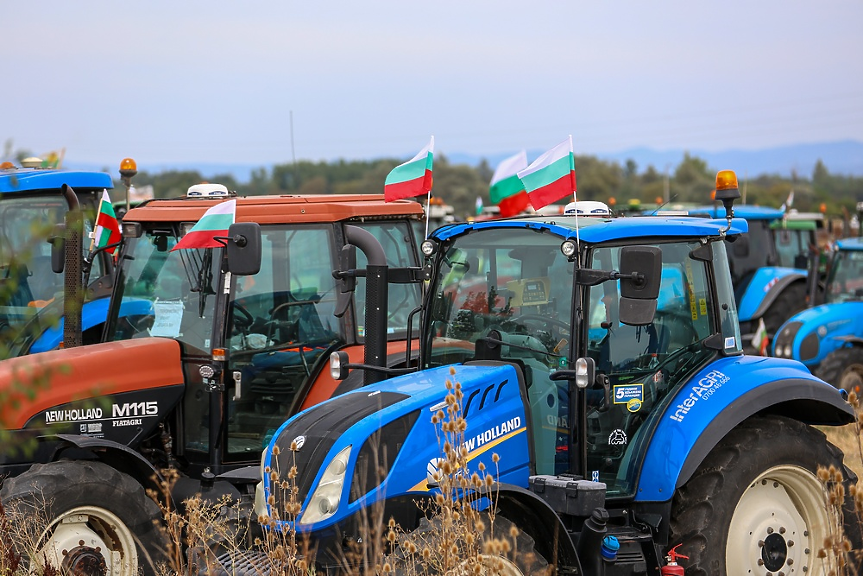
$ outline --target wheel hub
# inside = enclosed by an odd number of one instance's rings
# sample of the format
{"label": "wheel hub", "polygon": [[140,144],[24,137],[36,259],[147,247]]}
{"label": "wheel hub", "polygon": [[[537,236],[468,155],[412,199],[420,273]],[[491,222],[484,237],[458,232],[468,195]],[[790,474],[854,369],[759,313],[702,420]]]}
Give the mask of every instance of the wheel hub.
{"label": "wheel hub", "polygon": [[105,576],[108,570],[106,562],[100,547],[93,548],[81,545],[67,552],[63,559],[61,567],[63,573],[69,573],[75,576]]}
{"label": "wheel hub", "polygon": [[787,558],[788,548],[785,538],[779,534],[774,533],[767,536],[761,549],[761,555],[766,569],[773,572],[777,571],[785,565]]}

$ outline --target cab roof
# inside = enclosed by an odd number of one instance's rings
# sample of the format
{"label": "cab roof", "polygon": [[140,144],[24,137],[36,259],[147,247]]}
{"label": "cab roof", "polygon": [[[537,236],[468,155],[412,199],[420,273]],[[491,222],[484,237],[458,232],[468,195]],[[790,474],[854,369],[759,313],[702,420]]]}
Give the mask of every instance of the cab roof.
{"label": "cab roof", "polygon": [[853,251],[863,250],[863,238],[857,237],[852,238],[848,238],[837,240],[836,244],[839,250],[855,250]]}
{"label": "cab roof", "polygon": [[[548,231],[564,238],[575,238],[577,234],[581,241],[588,243],[599,243],[618,239],[639,238],[686,237],[716,237],[729,225],[725,219],[715,219],[684,217],[631,217],[611,218],[577,217],[578,232],[576,234],[576,216],[568,216],[520,218],[448,225],[439,229],[432,235],[441,241],[446,239],[476,230],[500,228],[523,228]],[[727,231],[729,235],[744,233],[748,230],[747,222],[739,217],[732,220],[732,227]]]}
{"label": "cab roof", "polygon": [[425,214],[422,205],[412,200],[401,200],[385,203],[383,194],[360,194],[334,195],[295,195],[201,198],[187,198],[167,200],[152,200],[129,210],[122,219],[131,222],[194,222],[199,220],[207,209],[221,202],[233,199],[237,201],[236,222],[255,222],[262,224],[333,222],[358,218],[421,217]]}
{"label": "cab roof", "polygon": [[[769,207],[740,204],[733,207],[735,217],[742,218],[748,220],[774,220],[781,219],[784,213],[782,209]],[[725,209],[721,206],[702,206],[688,209],[689,214],[694,216],[703,215],[712,218],[723,218],[725,215]]]}
{"label": "cab roof", "polygon": [[77,191],[87,189],[113,189],[113,182],[111,176],[103,172],[60,170],[50,169],[14,168],[10,169],[0,170],[0,193],[15,193],[32,192],[42,190],[59,190],[63,184],[67,184]]}

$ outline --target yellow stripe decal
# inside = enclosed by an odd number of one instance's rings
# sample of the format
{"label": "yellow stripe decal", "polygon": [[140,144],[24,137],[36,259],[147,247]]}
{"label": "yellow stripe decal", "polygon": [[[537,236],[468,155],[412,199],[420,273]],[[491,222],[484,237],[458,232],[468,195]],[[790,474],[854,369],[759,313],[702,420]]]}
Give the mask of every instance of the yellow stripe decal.
{"label": "yellow stripe decal", "polygon": [[[526,431],[526,427],[521,427],[490,442],[475,450],[467,455],[466,461],[469,462],[501,443],[521,433]],[[409,492],[429,492],[428,482],[428,478],[426,475],[422,480],[409,490]]]}

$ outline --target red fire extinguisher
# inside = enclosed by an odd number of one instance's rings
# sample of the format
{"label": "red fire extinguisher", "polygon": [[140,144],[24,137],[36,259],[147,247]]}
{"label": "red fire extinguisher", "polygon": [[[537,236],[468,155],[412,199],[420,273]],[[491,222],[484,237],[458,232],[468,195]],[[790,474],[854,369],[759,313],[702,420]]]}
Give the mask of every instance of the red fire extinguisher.
{"label": "red fire extinguisher", "polygon": [[685,571],[683,566],[678,565],[677,559],[688,559],[687,556],[677,553],[676,550],[683,544],[678,544],[669,551],[666,557],[667,565],[660,568],[660,572],[661,576],[684,576]]}

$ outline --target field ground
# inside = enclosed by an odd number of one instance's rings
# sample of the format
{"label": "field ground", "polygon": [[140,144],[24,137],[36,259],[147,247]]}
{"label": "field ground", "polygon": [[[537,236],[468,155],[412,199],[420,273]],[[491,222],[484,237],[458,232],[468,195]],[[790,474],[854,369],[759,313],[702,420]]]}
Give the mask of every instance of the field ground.
{"label": "field ground", "polygon": [[845,455],[845,464],[863,480],[863,458],[861,458],[860,449],[854,423],[841,427],[822,427],[821,430],[825,432],[830,442],[842,450]]}

